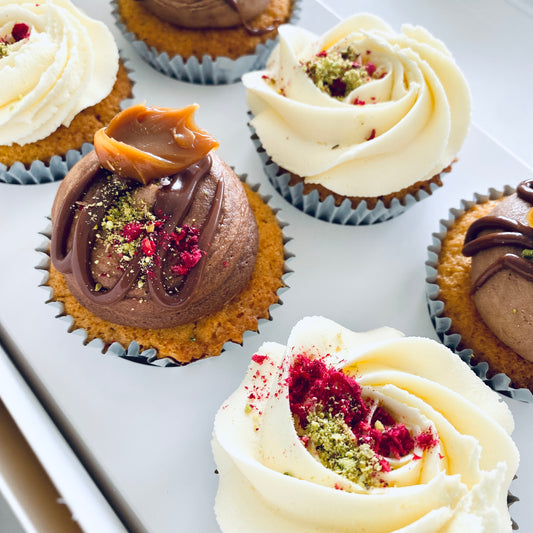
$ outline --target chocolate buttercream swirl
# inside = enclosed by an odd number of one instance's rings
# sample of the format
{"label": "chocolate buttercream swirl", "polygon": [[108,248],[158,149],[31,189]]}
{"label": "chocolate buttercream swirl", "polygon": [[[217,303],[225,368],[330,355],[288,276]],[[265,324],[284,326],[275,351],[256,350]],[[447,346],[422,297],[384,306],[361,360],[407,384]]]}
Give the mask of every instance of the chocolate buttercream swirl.
{"label": "chocolate buttercream swirl", "polygon": [[[515,246],[523,250],[533,250],[533,227],[507,216],[491,214],[478,219],[471,225],[466,234],[463,252],[464,256],[473,256],[483,250],[500,246]],[[503,268],[508,268],[528,280],[533,282],[533,262],[514,252],[507,252],[500,255],[485,267],[479,275],[472,281],[471,292],[475,293],[490,277]],[[517,188],[517,197],[533,205],[533,180],[528,180],[519,184]]]}
{"label": "chocolate buttercream swirl", "polygon": [[242,184],[234,172],[209,149],[219,145],[210,135],[196,127],[192,118],[196,105],[181,109],[148,108],[139,104],[121,112],[95,139],[95,149],[76,164],[61,183],[52,210],[51,260],[56,269],[64,274],[70,291],[81,304],[103,319],[119,324],[150,328],[170,327],[192,321],[217,310],[245,287],[254,269],[258,243],[257,225]]}
{"label": "chocolate buttercream swirl", "polygon": [[[211,158],[208,156],[198,163],[172,177],[171,183],[165,186],[157,192],[153,210],[157,213],[163,213],[167,220],[163,230],[168,233],[172,232],[174,228],[182,226],[185,216],[190,208],[196,194],[200,180],[211,170]],[[155,299],[159,305],[173,309],[186,305],[192,295],[195,288],[202,280],[206,262],[202,259],[193,267],[187,276],[181,290],[176,294],[169,294],[165,287],[163,280],[163,265],[168,259],[170,248],[167,240],[161,239],[164,245],[159,254],[160,262],[155,264],[153,274],[148,280],[148,284],[151,297]],[[205,250],[212,240],[220,219],[224,190],[224,183],[220,178],[217,182],[216,189],[212,204],[207,217],[201,229],[198,244],[199,250]]]}
{"label": "chocolate buttercream swirl", "polygon": [[[141,262],[143,255],[139,253],[134,256],[115,284],[110,289],[98,290],[90,269],[91,261],[91,252],[101,225],[102,220],[116,199],[116,194],[105,194],[105,188],[97,189],[87,205],[78,210],[77,216],[72,215],[72,206],[81,205],[87,185],[97,177],[101,177],[107,171],[99,169],[99,160],[93,155],[89,162],[91,169],[76,185],[61,206],[56,221],[56,228],[52,235],[51,250],[52,260],[57,270],[63,273],[72,273],[79,287],[86,298],[95,303],[110,305],[125,298],[132,286],[141,273]],[[175,309],[186,305],[196,286],[202,279],[205,261],[200,260],[191,270],[190,275],[186,276],[181,290],[169,292],[163,281],[163,266],[169,259],[170,245],[165,236],[182,226],[184,219],[190,208],[200,182],[211,169],[211,158],[207,156],[199,162],[170,178],[169,182],[156,191],[153,211],[166,220],[162,234],[156,241],[155,253],[159,259],[147,280],[149,295],[161,305]],[[224,183],[218,179],[214,199],[203,226],[200,230],[200,237],[198,245],[201,250],[211,242],[219,220],[223,196]],[[73,237],[72,247],[66,252],[66,240],[72,231]]]}
{"label": "chocolate buttercream swirl", "polygon": [[[91,152],[76,165],[62,183],[52,210],[52,225],[51,260],[56,269],[64,274],[70,290],[79,302],[98,316],[114,323],[149,328],[169,327],[189,322],[219,309],[245,286],[253,273],[258,243],[257,226],[240,180],[231,169],[214,154],[171,176],[145,186],[135,181],[120,178],[101,167],[95,154]],[[105,224],[109,213],[125,194],[148,205],[157,226],[149,241],[154,247],[149,249],[150,269],[145,268],[146,254],[138,244],[135,252],[126,264],[113,245],[106,244]],[[188,269],[181,269],[180,251],[173,246],[172,236],[183,228],[193,228],[198,238],[197,248],[201,253],[200,259]]]}
{"label": "chocolate buttercream swirl", "polygon": [[267,9],[270,0],[141,0],[146,8],[161,19],[185,28],[201,29],[210,28],[225,28],[243,26],[250,35],[262,35],[275,29],[274,25],[263,28],[254,27],[249,23]]}

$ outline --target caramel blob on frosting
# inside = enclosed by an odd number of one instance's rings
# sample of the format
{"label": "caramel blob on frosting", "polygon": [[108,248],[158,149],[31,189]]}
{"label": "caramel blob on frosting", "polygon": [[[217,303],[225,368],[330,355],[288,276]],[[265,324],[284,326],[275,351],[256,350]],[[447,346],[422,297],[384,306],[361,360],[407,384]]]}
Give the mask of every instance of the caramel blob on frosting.
{"label": "caramel blob on frosting", "polygon": [[199,161],[212,150],[218,148],[218,142],[207,132],[198,128],[194,121],[193,114],[199,106],[195,104],[179,109],[156,107],[147,107],[143,104],[138,104],[123,111],[114,117],[107,127],[96,132],[94,139],[95,150],[102,167],[122,177],[134,179],[145,185],[154,180],[180,172]]}

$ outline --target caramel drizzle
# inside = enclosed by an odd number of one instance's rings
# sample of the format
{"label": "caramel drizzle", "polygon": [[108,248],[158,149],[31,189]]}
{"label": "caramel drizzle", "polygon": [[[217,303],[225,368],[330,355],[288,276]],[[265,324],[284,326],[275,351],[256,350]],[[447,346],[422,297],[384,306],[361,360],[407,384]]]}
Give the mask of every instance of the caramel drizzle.
{"label": "caramel drizzle", "polygon": [[239,4],[239,0],[226,0],[227,4],[238,13],[241,23],[249,35],[256,36],[260,36],[270,32],[276,28],[275,24],[270,25],[265,28],[255,28],[249,25],[244,18],[241,10]]}
{"label": "caramel drizzle", "polygon": [[[141,253],[134,257],[117,282],[111,289],[97,291],[90,269],[91,251],[101,221],[113,201],[98,191],[92,201],[93,210],[83,209],[78,212],[78,218],[74,222],[75,208],[93,180],[109,173],[100,167],[97,157],[89,171],[67,195],[59,210],[51,241],[51,255],[53,263],[57,270],[63,274],[72,273],[83,294],[92,302],[104,305],[112,304],[125,298],[141,271]],[[165,218],[164,231],[171,232],[177,227],[181,226],[193,202],[200,182],[210,172],[212,161],[210,157],[206,156],[198,162],[170,177],[169,182],[157,191],[153,211]],[[206,261],[205,256],[191,269],[184,281],[180,290],[174,294],[168,292],[163,282],[163,271],[162,264],[168,259],[169,245],[164,238],[156,241],[156,253],[160,259],[154,267],[153,277],[148,277],[148,291],[151,297],[160,306],[176,310],[185,305],[192,296],[204,273]],[[223,181],[218,179],[214,198],[204,224],[200,229],[199,248],[205,251],[214,236],[221,215],[224,189]],[[73,231],[73,241],[71,249],[66,253],[66,242],[71,231]]]}
{"label": "caramel drizzle", "polygon": [[[504,216],[487,215],[475,221],[468,230],[465,236],[465,242],[462,252],[465,256],[470,257],[481,251],[498,246],[517,246],[523,249],[533,249],[533,227]],[[472,282],[471,293],[475,293],[486,281],[501,269],[507,268],[517,273],[529,281],[533,281],[533,262],[515,253],[509,252],[500,256],[494,261]],[[526,202],[533,203],[533,180],[527,180],[518,185],[517,195]],[[496,230],[481,236],[480,233],[489,230]]]}

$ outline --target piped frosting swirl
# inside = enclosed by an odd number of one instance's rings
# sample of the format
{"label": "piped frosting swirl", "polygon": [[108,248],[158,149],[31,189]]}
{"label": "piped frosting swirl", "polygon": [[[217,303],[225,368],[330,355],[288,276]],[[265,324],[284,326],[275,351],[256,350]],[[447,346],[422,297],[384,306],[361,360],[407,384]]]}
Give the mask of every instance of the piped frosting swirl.
{"label": "piped frosting swirl", "polygon": [[[145,7],[161,19],[185,28],[228,28],[242,25],[252,33],[256,32],[248,23],[264,12],[271,0],[142,0]],[[273,28],[269,28],[260,31],[266,33]]]}
{"label": "piped frosting swirl", "polygon": [[[214,424],[213,449],[219,473],[219,488],[214,509],[223,532],[247,531],[302,533],[368,532],[385,533],[408,530],[412,533],[466,531],[512,531],[507,505],[507,491],[518,465],[518,451],[510,437],[514,424],[509,408],[470,369],[446,347],[429,339],[404,337],[389,327],[358,334],[322,317],[307,317],[293,328],[286,346],[267,342],[254,354],[243,382],[218,411]],[[233,512],[238,501],[239,513]]]}
{"label": "piped frosting swirl", "polygon": [[282,168],[305,179],[306,183],[319,184],[338,194],[353,197],[373,197],[394,193],[421,181],[428,180],[450,165],[460,148],[469,129],[471,108],[469,88],[463,75],[445,45],[423,28],[404,25],[400,34],[374,15],[361,14],[350,17],[320,37],[298,27],[287,25],[279,27],[279,44],[270,57],[265,70],[245,74],[242,81],[247,90],[247,102],[254,116],[251,123],[268,155]]}
{"label": "piped frosting swirl", "polygon": [[99,102],[111,92],[117,76],[119,55],[113,36],[103,23],[89,18],[67,0],[49,0],[45,2],[16,1],[3,2],[0,6],[0,42],[11,36],[16,25],[27,27],[26,35],[13,43],[8,39],[6,49],[0,55],[0,76],[3,86],[0,98],[0,144],[9,146],[16,143],[21,145],[37,141],[46,137],[62,125],[67,126],[80,111]]}
{"label": "piped frosting swirl", "polygon": [[[257,227],[239,178],[214,153],[204,153],[217,143],[203,131],[191,127],[193,106],[180,111],[135,106],[119,115],[110,133],[95,138],[96,149],[80,161],[69,173],[61,185],[52,210],[51,258],[55,268],[65,275],[70,289],[79,302],[102,318],[120,324],[157,328],[183,324],[219,308],[246,285],[254,268],[257,245]],[[143,128],[132,128],[132,135],[117,135],[121,142],[108,142],[132,117],[142,117]],[[135,164],[129,164],[130,154],[135,154]],[[103,164],[121,171],[114,172],[104,168]],[[175,145],[174,150],[169,147],[169,138]],[[103,149],[98,139],[105,139]],[[200,139],[194,140],[197,130]]]}

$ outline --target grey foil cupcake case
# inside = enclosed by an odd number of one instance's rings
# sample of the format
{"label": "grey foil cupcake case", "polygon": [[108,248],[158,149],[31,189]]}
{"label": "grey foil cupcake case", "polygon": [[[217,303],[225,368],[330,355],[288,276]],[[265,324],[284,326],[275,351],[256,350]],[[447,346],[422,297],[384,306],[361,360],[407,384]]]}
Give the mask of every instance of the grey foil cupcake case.
{"label": "grey foil cupcake case", "polygon": [[429,183],[429,191],[421,189],[414,194],[407,194],[403,199],[393,198],[388,206],[380,199],[373,208],[368,208],[365,200],[361,201],[355,209],[348,198],[344,199],[340,205],[336,205],[333,194],[321,200],[317,190],[313,190],[308,194],[304,194],[304,187],[302,182],[292,185],[290,184],[291,174],[279,167],[270,157],[263,147],[261,141],[250,124],[251,138],[255,148],[261,160],[266,175],[276,190],[286,201],[306,214],[313,217],[327,222],[345,225],[366,225],[380,223],[394,218],[402,214],[422,200],[428,197],[441,187],[436,183]]}

